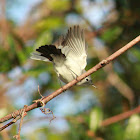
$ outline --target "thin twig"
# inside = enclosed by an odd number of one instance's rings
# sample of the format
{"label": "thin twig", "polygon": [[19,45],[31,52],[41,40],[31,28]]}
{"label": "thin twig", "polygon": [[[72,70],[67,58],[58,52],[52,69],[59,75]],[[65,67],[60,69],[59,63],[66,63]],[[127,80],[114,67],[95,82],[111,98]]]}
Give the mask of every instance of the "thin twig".
{"label": "thin twig", "polygon": [[[114,53],[113,54],[102,61],[86,72],[80,76],[76,79],[65,85],[61,88],[60,88],[46,97],[42,99],[42,102],[46,103],[45,104],[60,94],[64,91],[70,88],[83,79],[93,73],[100,69],[109,63],[120,55],[122,54],[133,46],[140,41],[140,36],[137,37],[126,45]],[[33,109],[40,107],[41,106],[36,103],[33,104],[27,107],[25,111],[27,112]],[[0,119],[0,123],[4,122],[12,118],[12,115],[10,114]],[[14,115],[18,116],[19,115],[19,111],[15,112],[14,111]]]}
{"label": "thin twig", "polygon": [[25,111],[25,110],[27,107],[27,105],[24,105],[24,108],[22,110],[20,118],[21,118],[18,131],[18,134],[14,136],[12,136],[18,140],[20,140],[20,136],[21,128],[23,123],[23,119],[27,114]]}
{"label": "thin twig", "polygon": [[134,109],[120,114],[107,119],[102,121],[101,126],[106,126],[117,122],[127,118],[134,114],[139,113],[140,113],[140,106],[138,106],[138,107]]}
{"label": "thin twig", "polygon": [[43,96],[40,91],[39,84],[38,87],[38,91],[39,95],[43,98]]}
{"label": "thin twig", "polygon": [[18,116],[17,117],[7,124],[3,126],[0,128],[0,132],[9,126],[15,123],[16,121],[17,123],[17,119],[18,120],[22,117]]}

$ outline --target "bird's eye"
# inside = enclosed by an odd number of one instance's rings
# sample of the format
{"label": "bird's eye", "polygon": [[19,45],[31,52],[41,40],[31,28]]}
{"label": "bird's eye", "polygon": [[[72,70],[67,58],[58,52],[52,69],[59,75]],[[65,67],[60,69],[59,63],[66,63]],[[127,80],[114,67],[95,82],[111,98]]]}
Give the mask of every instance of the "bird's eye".
{"label": "bird's eye", "polygon": [[88,81],[88,79],[85,80]]}

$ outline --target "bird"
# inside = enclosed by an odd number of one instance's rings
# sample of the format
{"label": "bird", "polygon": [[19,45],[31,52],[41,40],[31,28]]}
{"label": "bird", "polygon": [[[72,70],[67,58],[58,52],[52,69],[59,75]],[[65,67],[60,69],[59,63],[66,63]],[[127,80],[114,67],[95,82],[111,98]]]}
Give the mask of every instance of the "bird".
{"label": "bird", "polygon": [[[85,30],[78,25],[76,25],[69,28],[66,35],[64,35],[60,36],[58,40],[53,44],[49,45],[43,45],[37,48],[35,52],[31,53],[31,59],[37,60],[41,60],[47,62],[52,62],[54,67],[54,69],[57,74],[59,79],[65,83],[67,84],[68,83],[75,79],[79,76],[86,72],[85,67],[86,69],[87,61],[87,46],[85,40],[84,31]],[[95,87],[90,76],[87,76],[87,77],[77,83],[76,85],[86,86],[91,85]]]}

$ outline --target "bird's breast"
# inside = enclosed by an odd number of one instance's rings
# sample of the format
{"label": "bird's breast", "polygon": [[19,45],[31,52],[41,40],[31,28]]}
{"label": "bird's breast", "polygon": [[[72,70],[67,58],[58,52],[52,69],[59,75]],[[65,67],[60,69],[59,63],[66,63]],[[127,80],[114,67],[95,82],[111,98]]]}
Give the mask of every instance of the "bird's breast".
{"label": "bird's breast", "polygon": [[80,67],[76,62],[72,61],[65,61],[65,63],[63,65],[59,66],[55,66],[55,68],[60,79],[65,83],[67,83],[75,79],[76,79],[76,77],[81,75],[82,71]]}

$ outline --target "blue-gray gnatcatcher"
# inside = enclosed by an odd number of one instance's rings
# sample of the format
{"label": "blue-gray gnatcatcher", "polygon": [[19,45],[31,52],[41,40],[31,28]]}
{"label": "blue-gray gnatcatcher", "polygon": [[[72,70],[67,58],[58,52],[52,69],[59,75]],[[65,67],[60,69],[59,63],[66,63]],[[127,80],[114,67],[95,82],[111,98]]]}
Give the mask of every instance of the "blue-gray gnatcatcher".
{"label": "blue-gray gnatcatcher", "polygon": [[[85,42],[84,31],[85,30],[81,29],[78,25],[76,26],[70,27],[67,34],[65,36],[61,36],[58,40],[54,45],[46,45],[42,46],[37,49],[36,48],[36,52],[32,53],[31,59],[46,61],[50,61],[53,63],[55,71],[60,79],[61,80],[65,83],[67,83],[75,79],[79,76],[85,72],[85,68],[87,64],[87,53],[86,51],[87,47]],[[95,86],[93,84],[90,76],[88,76],[81,81],[76,84],[79,85],[91,85]]]}

